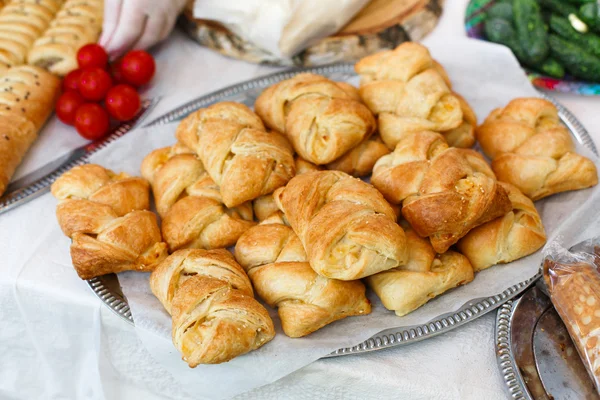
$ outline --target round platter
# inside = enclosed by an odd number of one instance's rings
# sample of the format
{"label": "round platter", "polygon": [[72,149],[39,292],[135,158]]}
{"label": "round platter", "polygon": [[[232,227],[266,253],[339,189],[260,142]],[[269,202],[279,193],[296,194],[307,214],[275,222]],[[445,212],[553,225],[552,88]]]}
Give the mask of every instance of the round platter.
{"label": "round platter", "polygon": [[[534,85],[543,89],[583,95],[600,95],[600,83],[587,82],[579,81],[573,78],[567,77],[560,79],[552,78],[526,68],[524,68],[530,80]],[[467,8],[465,16],[465,24],[467,36],[473,38],[487,41],[483,30],[485,11],[497,2],[497,0],[471,0]]]}
{"label": "round platter", "polygon": [[[489,297],[472,299],[457,310],[440,315],[427,323],[413,326],[403,326],[383,331],[356,346],[338,349],[326,357],[360,353],[413,343],[450,331],[494,310],[523,292],[541,276],[537,274],[531,278],[508,287],[500,293]],[[198,98],[150,122],[146,126],[162,125],[180,120],[196,110],[221,101],[233,101],[252,106],[263,89],[280,81],[288,79],[301,72],[310,72],[323,75],[333,80],[345,81],[356,77],[353,64],[342,63],[323,66],[294,69],[275,73],[230,86]],[[133,320],[129,306],[120,286],[116,275],[109,274],[86,281],[93,291],[109,308],[126,321],[133,324]],[[561,119],[569,129],[577,141],[596,153],[596,148],[589,134],[581,124],[569,111],[552,99],[540,93],[557,106]]]}

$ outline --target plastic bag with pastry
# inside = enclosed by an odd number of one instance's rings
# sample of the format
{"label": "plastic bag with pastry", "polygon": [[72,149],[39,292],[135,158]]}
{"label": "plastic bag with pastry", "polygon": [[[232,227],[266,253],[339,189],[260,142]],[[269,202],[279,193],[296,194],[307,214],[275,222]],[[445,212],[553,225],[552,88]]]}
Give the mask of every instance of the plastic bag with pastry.
{"label": "plastic bag with pastry", "polygon": [[576,153],[570,133],[560,121],[556,107],[548,101],[540,98],[518,98],[513,100],[505,107],[494,110],[476,132],[477,138],[485,154],[492,159],[492,167],[499,180],[511,183],[534,201],[556,193],[587,188],[597,184],[598,180],[596,167],[592,161]]}
{"label": "plastic bag with pastry", "polygon": [[90,164],[73,168],[61,176],[52,185],[51,192],[59,201],[56,212],[59,224],[64,233],[72,239],[71,254],[73,265],[80,278],[87,279],[110,273],[118,273],[126,270],[143,271],[152,271],[160,261],[167,256],[167,245],[162,240],[155,215],[149,211],[149,185],[144,179],[130,176],[123,173],[117,174],[98,165]]}
{"label": "plastic bag with pastry", "polygon": [[346,83],[337,83],[317,74],[303,73],[269,87],[257,98],[255,105],[256,112],[270,128],[286,134],[298,154],[307,161],[320,165],[332,162],[357,145],[374,132],[376,126],[374,117],[366,106],[362,104],[355,88]]}
{"label": "plastic bag with pastry", "polygon": [[367,283],[372,288],[387,309],[394,311],[399,316],[403,316],[415,310],[446,291],[472,281],[474,277],[473,269],[467,258],[461,254],[453,251],[448,251],[439,255],[432,247],[428,239],[421,238],[407,223],[401,224],[405,231],[409,256],[406,264],[365,278]]}
{"label": "plastic bag with pastry", "polygon": [[293,178],[286,187],[279,189],[273,194],[278,207],[284,212],[291,226],[302,242],[311,266],[318,274],[330,278],[344,280],[356,280],[404,264],[407,256],[404,232],[396,222],[395,212],[378,191],[370,185],[339,171],[322,171],[303,174]]}
{"label": "plastic bag with pastry", "polygon": [[507,193],[512,205],[512,210],[505,215],[475,228],[457,243],[458,250],[468,258],[476,272],[490,267],[497,264],[510,262],[529,255],[540,249],[546,243],[546,236],[541,219],[532,201],[515,187],[507,183],[499,182]]}
{"label": "plastic bag with pastry", "polygon": [[422,131],[403,138],[397,145],[393,153],[383,157],[376,163],[371,180],[372,184],[393,204],[402,204],[402,214],[417,233],[423,237],[430,237],[434,249],[439,253],[443,253],[474,227],[501,216],[512,210],[507,193],[497,182],[493,173],[485,161],[477,152],[467,149],[450,148],[440,134],[428,131]]}
{"label": "plastic bag with pastry", "polygon": [[221,102],[195,112],[182,121],[176,130],[176,137],[186,146],[192,149],[199,157],[208,173],[219,187],[224,204],[228,207],[234,207],[265,194],[270,193],[287,183],[295,173],[293,151],[286,138],[275,132],[267,132],[260,118],[245,105],[231,102]]}
{"label": "plastic bag with pastry", "polygon": [[443,67],[432,58],[427,48],[417,43],[405,42],[395,49],[380,52],[366,57],[356,63],[355,70],[361,76],[360,95],[371,111],[378,116],[378,127],[384,143],[392,150],[403,137],[419,131],[426,130],[441,132],[453,130],[463,124],[463,113],[460,99],[452,93],[449,79]]}
{"label": "plastic bag with pastry", "polygon": [[181,352],[183,360],[193,367],[202,364],[216,364],[228,361],[238,356],[258,348],[270,341],[275,335],[272,321],[266,309],[254,298],[250,282],[246,274],[227,250],[194,250],[178,250],[164,260],[151,275],[150,282],[151,290],[173,317],[172,336],[174,345]]}
{"label": "plastic bag with pastry", "polygon": [[365,315],[371,312],[371,306],[365,295],[365,286],[359,281],[341,281],[320,276],[310,267],[302,244],[291,228],[285,224],[283,213],[278,212],[240,237],[235,249],[235,258],[244,267],[253,283],[259,297],[272,307],[277,308],[284,333],[291,337],[303,337],[333,322],[350,316]]}
{"label": "plastic bag with pastry", "polygon": [[155,150],[145,157],[141,167],[142,174],[152,185],[157,209],[162,218],[162,231],[164,239],[168,244],[171,252],[183,248],[200,248],[209,249],[233,246],[241,234],[254,225],[252,206],[249,201],[229,210],[223,203],[219,188],[210,177],[197,157],[191,150],[179,143],[174,146]]}

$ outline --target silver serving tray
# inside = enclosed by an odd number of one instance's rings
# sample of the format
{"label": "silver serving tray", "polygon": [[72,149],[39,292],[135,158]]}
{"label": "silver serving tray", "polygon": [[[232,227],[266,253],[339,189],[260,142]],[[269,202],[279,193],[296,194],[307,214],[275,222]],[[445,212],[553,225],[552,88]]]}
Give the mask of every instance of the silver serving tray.
{"label": "silver serving tray", "polygon": [[8,211],[26,203],[38,197],[47,192],[54,181],[65,172],[76,166],[87,163],[88,157],[124,135],[142,121],[144,114],[155,105],[157,100],[146,100],[142,102],[141,110],[133,120],[121,124],[115,128],[105,137],[96,141],[89,143],[71,151],[55,160],[24,176],[14,181],[10,182],[5,193],[0,198],[0,214]]}
{"label": "silver serving tray", "polygon": [[[360,353],[408,344],[433,337],[461,326],[485,314],[494,310],[523,292],[541,276],[538,274],[528,280],[516,284],[493,296],[473,299],[455,311],[441,315],[425,324],[412,326],[405,326],[383,331],[369,339],[355,346],[337,350],[325,357],[330,357]],[[356,77],[353,64],[342,63],[322,66],[292,69],[239,83],[214,92],[189,102],[150,122],[144,126],[162,125],[181,120],[194,111],[221,101],[230,101],[239,102],[251,107],[263,89],[283,80],[288,79],[301,72],[310,72],[326,76],[332,80],[345,81]],[[127,300],[123,294],[116,275],[111,274],[88,280],[88,284],[97,296],[113,311],[129,323],[133,324],[133,320]],[[576,140],[597,154],[596,148],[591,137],[582,125],[568,110],[551,98],[541,93],[540,96],[546,98],[557,106],[561,119],[570,130]]]}
{"label": "silver serving tray", "polygon": [[600,400],[592,382],[563,323],[546,294],[541,279],[537,284],[526,292],[517,300],[509,301],[500,308],[497,314],[495,334],[497,362],[511,398],[517,400],[586,399],[591,400]]}

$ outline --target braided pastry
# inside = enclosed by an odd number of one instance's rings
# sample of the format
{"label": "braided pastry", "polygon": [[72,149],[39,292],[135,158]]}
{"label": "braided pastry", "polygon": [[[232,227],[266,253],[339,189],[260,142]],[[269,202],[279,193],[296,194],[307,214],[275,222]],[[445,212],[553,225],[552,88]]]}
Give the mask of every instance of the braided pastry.
{"label": "braided pastry", "polygon": [[27,63],[44,68],[55,74],[62,76],[77,68],[77,61],[76,56],[77,52],[83,45],[96,42],[102,29],[104,0],[67,0],[48,28],[40,38],[36,40],[28,54]]}
{"label": "braided pastry", "polygon": [[195,367],[200,364],[215,364],[225,362],[260,347],[272,339],[275,334],[273,323],[266,309],[254,299],[251,284],[243,269],[237,264],[229,252],[223,249],[215,250],[201,250],[178,250],[161,263],[151,275],[150,284],[152,291],[172,316],[172,336],[174,344],[190,367]]}
{"label": "braided pastry", "polygon": [[423,131],[404,138],[400,141],[392,154],[383,157],[376,163],[371,181],[374,186],[393,204],[403,203],[402,214],[420,236],[429,237],[436,252],[443,253],[474,227],[503,215],[511,210],[511,205],[505,190],[498,185],[493,173],[480,155],[473,150],[450,148],[441,135],[435,132]]}
{"label": "braided pastry", "polygon": [[266,89],[256,100],[255,110],[269,128],[285,133],[292,143],[296,152],[303,158],[318,165],[330,163],[359,144],[364,139],[372,134],[376,126],[371,112],[362,104],[355,88],[346,83],[337,83],[319,75],[304,73],[276,84]]}
{"label": "braided pastry", "polygon": [[448,290],[472,281],[474,277],[473,269],[466,257],[459,253],[451,251],[440,254],[436,253],[428,240],[420,237],[407,225],[402,225],[405,230],[408,250],[408,262],[404,265],[367,277],[366,282],[374,291],[388,310],[393,310],[399,316],[403,316],[413,311]]}
{"label": "braided pastry", "polygon": [[299,239],[290,227],[285,225],[283,215],[280,211],[242,235],[235,248],[235,257],[248,273],[259,296],[272,307],[277,308],[284,333],[292,338],[305,336],[333,322],[351,316],[370,314],[371,306],[365,295],[365,286],[359,281],[341,281],[323,277],[314,272],[307,261],[305,252]]}
{"label": "braided pastry", "polygon": [[224,206],[218,187],[207,173],[198,157],[180,143],[174,146],[155,150],[146,156],[141,167],[142,174],[152,185],[157,209],[162,218],[162,232],[171,252],[183,248],[219,248],[233,246],[242,233],[254,225],[252,206],[248,201],[234,208],[229,209]]}
{"label": "braided pastry", "polygon": [[11,178],[22,159],[37,137],[39,131],[52,111],[54,100],[59,88],[60,82],[56,77],[40,69],[29,66],[18,66],[11,69],[0,78],[0,123],[3,128],[0,138],[0,195],[4,192]]}
{"label": "braided pastry", "polygon": [[35,40],[40,37],[50,24],[54,18],[60,7],[62,1],[47,0],[39,1],[13,0],[0,10],[0,69],[3,73],[10,67],[20,65],[26,62],[27,55]]}
{"label": "braided pastry", "polygon": [[492,167],[499,180],[511,183],[534,201],[559,192],[582,189],[596,185],[598,181],[596,168],[593,162],[587,158],[577,154],[569,132],[565,126],[561,124],[556,107],[546,100],[535,98],[519,98],[511,101],[506,107],[494,110],[477,130],[476,134],[483,150],[493,160]]}
{"label": "braided pastry", "polygon": [[391,149],[405,136],[418,131],[427,130],[442,132],[457,128],[464,122],[460,99],[451,92],[449,79],[441,66],[432,59],[426,47],[413,42],[405,42],[395,49],[381,52],[363,58],[355,66],[355,70],[361,76],[360,94],[364,102],[374,114],[378,115],[378,127],[384,143]]}
{"label": "braided pastry", "polygon": [[463,115],[463,122],[456,128],[441,132],[440,132],[451,147],[466,148],[472,147],[476,143],[475,132],[477,124],[477,118],[474,112],[468,103],[463,97],[456,93],[453,93],[455,97],[459,100],[460,105]]}
{"label": "braided pastry", "polygon": [[394,211],[379,192],[369,184],[338,171],[322,171],[307,173],[294,177],[286,187],[278,189],[273,195],[279,208],[288,218],[290,225],[303,243],[311,266],[318,274],[330,278],[344,280],[354,280],[404,264],[406,260],[406,245],[403,230],[395,223],[396,217]]}
{"label": "braided pastry", "polygon": [[[261,196],[253,201],[253,207],[256,218],[261,222],[273,214],[279,211],[272,194],[273,193]],[[295,165],[296,175],[299,175],[308,172],[323,170],[321,167],[302,159],[298,155],[295,158]]]}
{"label": "braided pastry", "polygon": [[373,136],[365,140],[338,159],[327,165],[327,169],[341,171],[356,177],[363,177],[371,174],[374,165],[378,159],[390,152],[386,145],[382,142],[379,136]]}
{"label": "braided pastry", "polygon": [[63,232],[72,239],[71,254],[73,265],[80,278],[87,279],[110,273],[116,273],[127,270],[152,271],[158,262],[167,256],[166,244],[161,242],[161,236],[154,213],[145,210],[149,209],[149,185],[144,179],[130,176],[124,173],[116,174],[98,165],[90,164],[73,168],[57,179],[51,187],[51,192],[59,201],[56,212],[59,224]]}
{"label": "braided pastry", "polygon": [[258,116],[243,104],[229,102],[223,102],[195,112],[182,121],[176,132],[176,136],[182,143],[196,152],[210,176],[220,188],[223,203],[228,207],[233,207],[271,192],[287,183],[295,173],[292,148],[284,137],[275,132],[267,132]]}

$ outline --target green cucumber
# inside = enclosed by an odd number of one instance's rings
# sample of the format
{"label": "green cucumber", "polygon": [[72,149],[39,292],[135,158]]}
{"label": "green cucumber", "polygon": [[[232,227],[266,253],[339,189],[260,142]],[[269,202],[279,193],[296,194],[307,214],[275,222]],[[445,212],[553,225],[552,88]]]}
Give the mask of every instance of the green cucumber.
{"label": "green cucumber", "polygon": [[565,39],[578,45],[584,48],[585,50],[594,55],[600,57],[600,36],[590,33],[580,33],[574,29],[569,20],[565,18],[556,15],[552,15],[550,21],[550,29]]}
{"label": "green cucumber", "polygon": [[544,26],[544,23],[540,8],[535,0],[514,0],[513,6],[514,20],[517,34],[517,38],[525,54],[527,64],[536,65],[544,61],[547,57],[549,53],[549,49],[547,41],[547,32]]}
{"label": "green cucumber", "polygon": [[562,64],[569,73],[578,78],[589,81],[600,82],[600,59],[592,54],[588,53],[585,49],[554,34],[550,34],[548,40],[552,56]]}
{"label": "green cucumber", "polygon": [[540,5],[544,8],[548,9],[565,17],[567,17],[571,14],[577,14],[578,11],[576,7],[568,3],[563,0],[539,0]]}
{"label": "green cucumber", "polygon": [[581,6],[578,14],[579,18],[584,22],[593,30],[600,33],[600,11],[599,7],[597,3],[589,3]]}
{"label": "green cucumber", "polygon": [[510,48],[520,62],[526,65],[529,65],[527,56],[517,39],[517,34],[511,23],[505,19],[497,18],[487,19],[484,25],[484,31],[488,40],[504,45]]}
{"label": "green cucumber", "polygon": [[559,79],[563,78],[565,74],[565,70],[563,66],[559,62],[552,58],[547,58],[543,63],[535,68],[546,75]]}
{"label": "green cucumber", "polygon": [[486,11],[486,14],[489,19],[495,18],[499,18],[507,20],[512,22],[513,18],[513,9],[512,4],[508,3],[496,3]]}

